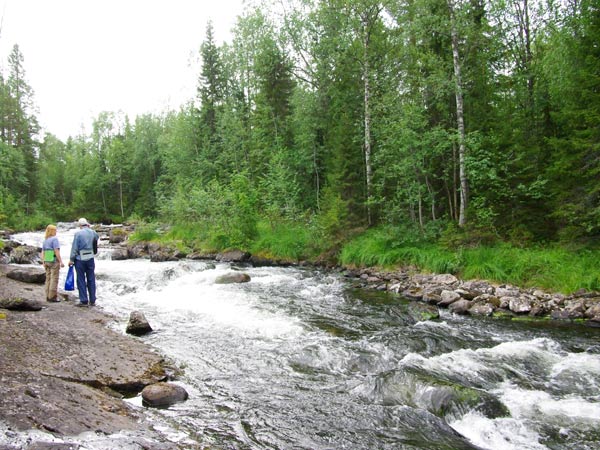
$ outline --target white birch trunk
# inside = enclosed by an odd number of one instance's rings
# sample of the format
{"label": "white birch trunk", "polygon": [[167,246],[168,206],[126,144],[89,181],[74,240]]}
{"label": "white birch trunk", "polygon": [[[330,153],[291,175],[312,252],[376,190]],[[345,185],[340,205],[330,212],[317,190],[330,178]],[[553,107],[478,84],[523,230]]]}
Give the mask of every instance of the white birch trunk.
{"label": "white birch trunk", "polygon": [[448,0],[448,4],[451,21],[451,36],[455,84],[455,92],[457,115],[457,124],[459,136],[459,167],[460,189],[459,222],[459,226],[462,227],[466,224],[466,218],[468,202],[468,182],[465,165],[466,147],[465,143],[466,139],[464,120],[464,113],[462,89],[461,67],[460,63],[458,47],[458,33],[456,27],[454,5],[453,0]]}

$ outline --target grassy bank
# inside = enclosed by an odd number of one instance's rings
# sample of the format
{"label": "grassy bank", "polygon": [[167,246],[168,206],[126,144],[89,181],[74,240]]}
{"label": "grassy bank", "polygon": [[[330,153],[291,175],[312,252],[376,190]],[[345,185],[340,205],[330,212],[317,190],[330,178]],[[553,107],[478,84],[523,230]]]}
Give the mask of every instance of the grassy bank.
{"label": "grassy bank", "polygon": [[425,272],[452,273],[464,279],[484,279],[499,283],[507,283],[525,287],[537,287],[565,293],[570,293],[582,288],[590,290],[600,290],[600,250],[570,250],[555,244],[547,246],[518,247],[505,243],[450,248],[438,242],[433,243],[419,238],[398,236],[397,230],[389,228],[379,228],[368,231],[345,244],[340,255],[340,262],[345,265],[368,266],[379,266],[385,268],[412,265]]}
{"label": "grassy bank", "polygon": [[[329,239],[314,226],[295,223],[285,223],[271,224],[261,221],[256,228],[256,235],[246,244],[238,247],[257,255],[287,261],[314,260],[328,251],[336,254],[337,262],[346,266],[367,267],[378,267],[391,270],[402,266],[413,266],[419,271],[437,273],[452,273],[463,279],[484,279],[499,283],[507,283],[525,287],[537,287],[557,292],[570,293],[582,288],[590,290],[600,290],[600,250],[572,250],[556,245],[521,248],[505,243],[496,243],[484,245],[449,245],[439,239],[425,236],[418,232],[402,228],[382,227],[369,230],[353,237],[335,242]],[[167,227],[163,233],[155,223],[139,226],[132,240],[157,241],[184,249],[211,252],[224,250],[230,247],[221,237],[202,225],[190,224]],[[331,252],[332,247],[340,250]]]}

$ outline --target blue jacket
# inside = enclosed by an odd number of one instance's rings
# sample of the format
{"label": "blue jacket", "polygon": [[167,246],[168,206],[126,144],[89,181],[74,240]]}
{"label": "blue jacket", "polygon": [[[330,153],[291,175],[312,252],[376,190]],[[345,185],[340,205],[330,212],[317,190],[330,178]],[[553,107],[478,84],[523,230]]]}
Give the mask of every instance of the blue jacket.
{"label": "blue jacket", "polygon": [[[80,260],[86,260],[93,257],[94,251],[97,247],[97,241],[99,237],[95,231],[88,227],[84,227],[75,234],[71,249],[70,258],[71,261]],[[81,255],[83,250],[83,256]]]}

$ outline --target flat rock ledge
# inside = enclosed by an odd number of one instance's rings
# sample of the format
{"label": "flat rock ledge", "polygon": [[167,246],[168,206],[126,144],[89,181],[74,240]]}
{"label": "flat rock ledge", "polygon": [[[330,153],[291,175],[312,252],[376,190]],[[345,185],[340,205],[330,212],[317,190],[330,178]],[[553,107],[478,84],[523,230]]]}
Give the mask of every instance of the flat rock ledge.
{"label": "flat rock ledge", "polygon": [[[144,387],[167,379],[168,364],[154,349],[140,341],[120,333],[108,327],[114,319],[97,308],[76,308],[71,300],[51,303],[41,300],[42,309],[38,311],[22,311],[0,307],[0,340],[2,347],[0,355],[0,423],[7,429],[7,433],[39,429],[67,439],[87,431],[106,434],[112,434],[122,430],[129,430],[140,433],[140,444],[152,435],[156,442],[164,441],[151,427],[142,410],[124,401],[122,396],[139,394]],[[12,267],[0,264],[0,299],[19,298],[44,299],[44,286],[21,282],[5,277]]]}
{"label": "flat rock ledge", "polygon": [[445,308],[456,314],[479,316],[499,316],[505,318],[527,317],[536,318],[549,318],[558,320],[579,321],[594,327],[600,327],[600,292],[590,292],[583,289],[569,295],[546,292],[540,289],[524,289],[507,284],[495,285],[485,280],[472,280],[464,281],[451,274],[414,274],[408,271],[383,272],[372,269],[361,269],[357,270],[347,269],[342,273],[357,287],[395,293],[409,300],[423,302]]}

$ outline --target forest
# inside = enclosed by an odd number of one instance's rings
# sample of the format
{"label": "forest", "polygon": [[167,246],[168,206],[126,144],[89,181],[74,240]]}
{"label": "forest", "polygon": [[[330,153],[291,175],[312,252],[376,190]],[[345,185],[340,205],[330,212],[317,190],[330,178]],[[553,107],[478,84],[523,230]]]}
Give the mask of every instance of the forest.
{"label": "forest", "polygon": [[[158,227],[169,229],[169,239],[203,249],[243,248],[287,259],[316,258],[330,251],[344,262],[382,265],[414,261],[416,247],[454,252],[441,269],[462,271],[462,251],[485,246],[520,249],[558,248],[597,256],[600,233],[600,4],[591,0],[296,0],[250,6],[239,16],[230,41],[217,46],[210,21],[198,53],[203,65],[198,76],[197,95],[177,110],[129,118],[122,113],[107,111],[95,118],[89,135],[72,136],[64,142],[47,131],[42,136],[35,112],[34,88],[27,83],[25,56],[15,44],[0,76],[0,226],[15,229],[40,228],[53,221],[72,221],[81,215],[97,223],[140,223],[140,236],[152,237]],[[600,289],[599,269],[586,267],[596,273],[577,286]]]}

